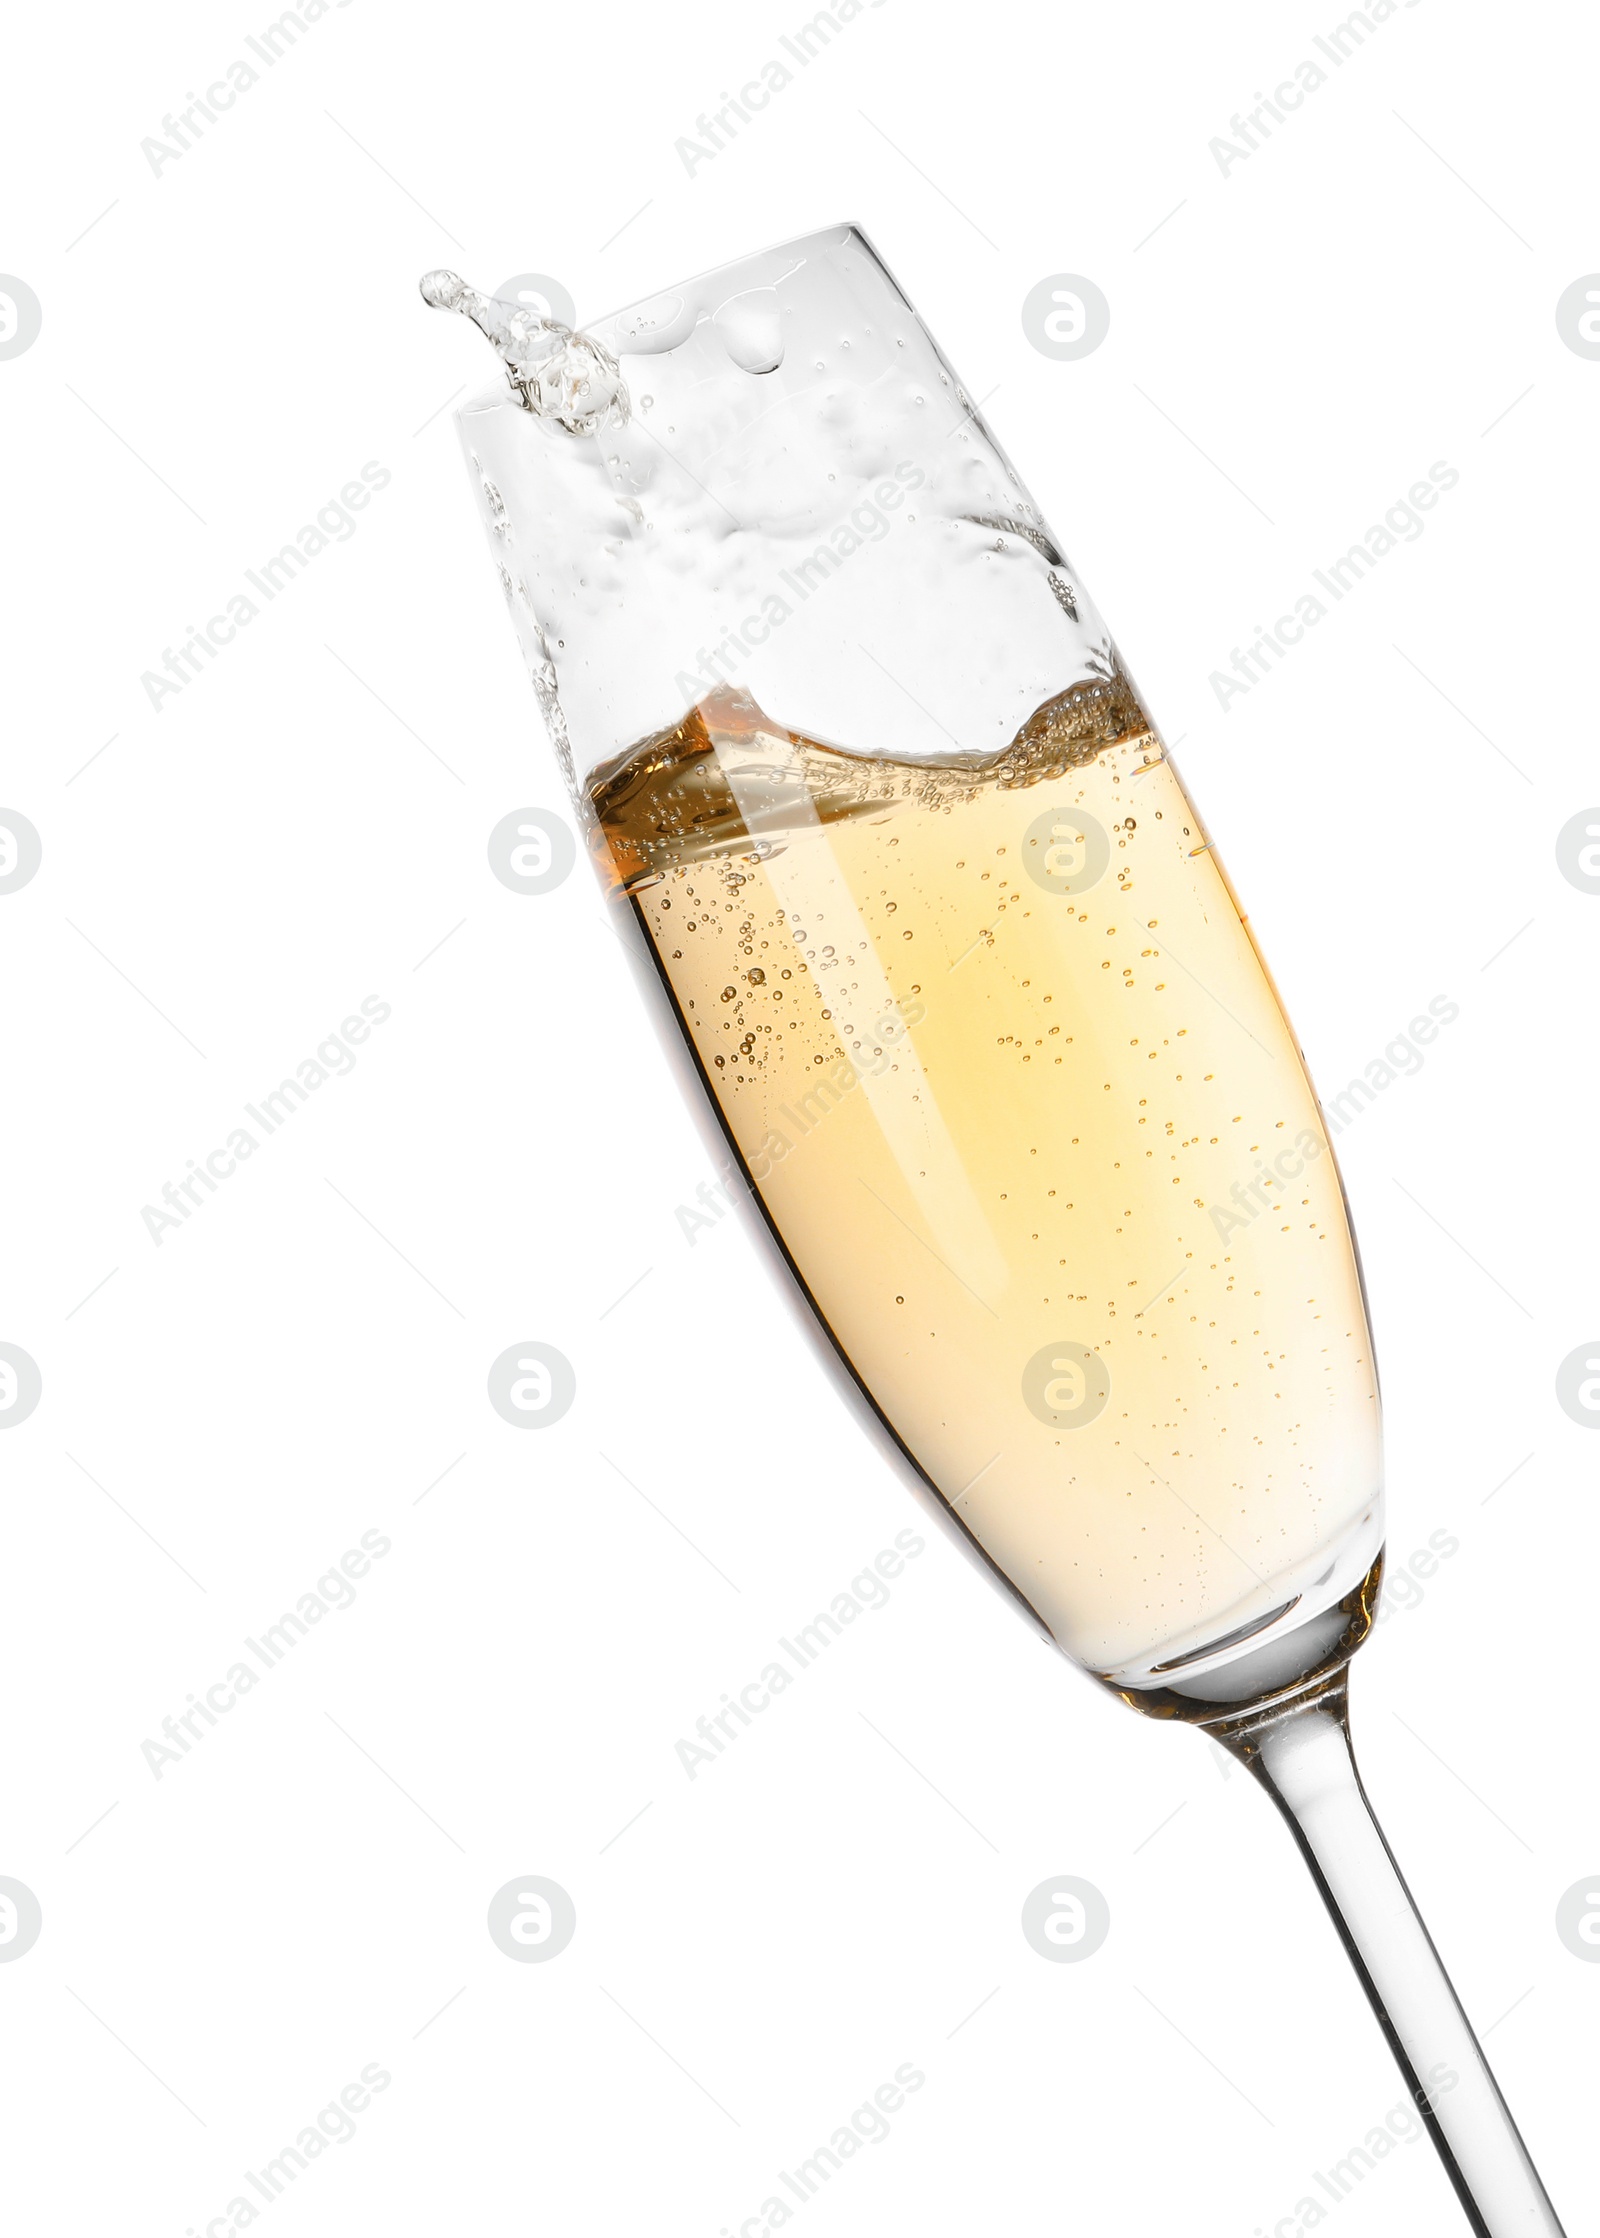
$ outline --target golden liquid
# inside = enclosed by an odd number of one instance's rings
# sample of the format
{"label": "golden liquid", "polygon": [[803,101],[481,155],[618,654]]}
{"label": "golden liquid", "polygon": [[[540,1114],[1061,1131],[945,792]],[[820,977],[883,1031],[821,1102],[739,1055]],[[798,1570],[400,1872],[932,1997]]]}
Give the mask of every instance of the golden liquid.
{"label": "golden liquid", "polygon": [[744,696],[723,690],[591,781],[608,876],[637,907],[699,1062],[753,1184],[837,1345],[923,1473],[1072,1655],[1099,1672],[1145,1670],[1263,1618],[1323,1574],[1373,1502],[1379,1483],[1378,1400],[1360,1284],[1336,1167],[1292,1035],[1204,831],[1125,681],[1119,675],[1048,702],[993,764],[934,769],[860,757],[777,728]]}

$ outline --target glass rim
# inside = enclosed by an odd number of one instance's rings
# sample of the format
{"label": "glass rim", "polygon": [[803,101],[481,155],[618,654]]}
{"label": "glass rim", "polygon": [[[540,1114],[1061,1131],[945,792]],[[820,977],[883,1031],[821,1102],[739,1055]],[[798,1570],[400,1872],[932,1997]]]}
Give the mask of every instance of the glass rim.
{"label": "glass rim", "polygon": [[[923,322],[867,229],[858,220],[844,219],[746,252],[664,284],[589,318],[575,318],[572,331],[599,342],[616,357],[653,355],[619,349],[609,332],[621,321],[670,298],[704,290],[747,267],[759,265],[789,252],[842,247],[854,239],[875,262],[912,316]],[[504,398],[504,376],[501,383],[470,394],[457,406],[453,416],[458,420]]]}

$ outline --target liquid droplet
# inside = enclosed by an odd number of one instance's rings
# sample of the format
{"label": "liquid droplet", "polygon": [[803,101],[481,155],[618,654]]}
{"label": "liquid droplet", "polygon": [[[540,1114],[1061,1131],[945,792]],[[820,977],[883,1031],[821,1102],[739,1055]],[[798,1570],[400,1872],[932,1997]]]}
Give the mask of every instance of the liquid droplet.
{"label": "liquid droplet", "polygon": [[729,299],[716,312],[712,323],[731,361],[746,373],[758,375],[774,372],[782,363],[784,350],[779,299],[776,290],[770,287],[752,290]]}

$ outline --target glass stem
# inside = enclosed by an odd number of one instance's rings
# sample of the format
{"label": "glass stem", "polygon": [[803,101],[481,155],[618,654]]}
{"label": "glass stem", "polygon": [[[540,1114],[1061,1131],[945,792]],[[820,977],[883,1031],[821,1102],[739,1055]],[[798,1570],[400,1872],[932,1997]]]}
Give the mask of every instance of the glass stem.
{"label": "glass stem", "polygon": [[1354,1759],[1348,1723],[1347,1670],[1308,1693],[1210,1729],[1265,1787],[1290,1825],[1474,2232],[1482,2238],[1564,2238],[1560,2223],[1365,1795]]}

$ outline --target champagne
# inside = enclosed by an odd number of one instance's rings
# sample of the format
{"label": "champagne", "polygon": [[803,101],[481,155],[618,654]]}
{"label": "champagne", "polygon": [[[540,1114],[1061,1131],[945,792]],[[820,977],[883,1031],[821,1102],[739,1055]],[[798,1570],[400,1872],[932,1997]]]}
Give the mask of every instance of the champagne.
{"label": "champagne", "polygon": [[1153,1672],[1269,1617],[1325,1571],[1371,1508],[1379,1483],[1378,1389],[1338,1172],[1290,1030],[1203,828],[1124,680],[1115,676],[1050,701],[993,763],[929,768],[868,759],[778,728],[746,697],[725,689],[591,779],[603,870],[641,919],[686,1034],[750,1182],[840,1352],[918,1468],[1067,1651],[1099,1673]]}
{"label": "champagne", "polygon": [[[1197,1721],[1253,1771],[1291,1825],[1475,2230],[1559,2234],[1561,2229],[1362,1794],[1346,1727],[1346,1665],[1371,1625],[1381,1565],[1378,1402],[1359,1271],[1334,1160],[1290,1030],[1226,879],[1081,583],[949,364],[859,229],[842,225],[684,283],[578,333],[431,273],[423,294],[490,337],[510,383],[457,415],[495,565],[551,735],[675,1054],[689,1068],[852,1393],[865,1396],[932,1500],[1069,1654],[1142,1712]],[[712,1418],[735,1438],[757,1495],[760,1452],[786,1422],[781,1392],[755,1394],[744,1418],[714,1391]],[[1288,1953],[1273,2025],[1318,2022]],[[656,731],[668,678],[689,714]]]}

